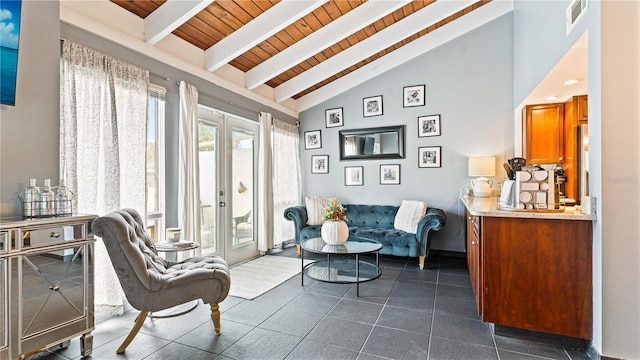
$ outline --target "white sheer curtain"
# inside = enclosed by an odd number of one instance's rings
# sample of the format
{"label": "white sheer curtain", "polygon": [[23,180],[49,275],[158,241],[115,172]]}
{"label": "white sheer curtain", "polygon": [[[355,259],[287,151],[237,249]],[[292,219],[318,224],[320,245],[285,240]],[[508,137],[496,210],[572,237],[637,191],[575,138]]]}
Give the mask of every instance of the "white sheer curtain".
{"label": "white sheer curtain", "polygon": [[284,211],[287,207],[301,204],[301,173],[299,155],[299,134],[297,126],[273,118],[271,114],[262,112],[260,116],[260,139],[258,184],[258,250],[265,252],[286,240],[292,239],[295,235],[292,223],[283,218]]}
{"label": "white sheer curtain", "polygon": [[301,204],[301,170],[299,152],[299,132],[297,126],[274,118],[273,123],[272,163],[273,195],[273,235],[274,247],[295,237],[295,231],[293,222],[286,220],[283,215],[285,208]]}
{"label": "white sheer curtain", "polygon": [[273,231],[272,220],[273,218],[271,197],[272,191],[271,160],[271,148],[272,116],[270,113],[261,112],[259,115],[260,129],[260,142],[258,166],[258,228],[257,235],[259,251],[266,252],[273,247]]}
{"label": "white sheer curtain", "polygon": [[200,218],[199,153],[198,126],[198,90],[193,86],[181,80],[179,88],[180,97],[179,134],[180,141],[179,146],[180,151],[179,158],[178,209],[178,220],[182,233],[183,238],[201,244]]}
{"label": "white sheer curtain", "polygon": [[[77,212],[102,215],[120,208],[128,207],[136,209],[144,219],[146,206],[145,185],[146,139],[149,75],[148,71],[131,65],[75,43],[63,39],[60,73],[60,173],[77,198]],[[121,313],[124,302],[124,296],[103,244],[99,239],[95,246],[95,311],[101,312]]]}

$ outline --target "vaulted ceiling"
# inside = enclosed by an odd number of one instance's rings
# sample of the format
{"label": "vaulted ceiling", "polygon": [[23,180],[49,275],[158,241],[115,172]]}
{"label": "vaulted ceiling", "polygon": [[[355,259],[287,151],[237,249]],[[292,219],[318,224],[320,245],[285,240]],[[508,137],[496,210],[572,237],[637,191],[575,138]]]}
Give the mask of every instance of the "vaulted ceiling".
{"label": "vaulted ceiling", "polygon": [[[61,19],[109,37],[123,38],[119,42],[143,52],[154,53],[161,52],[182,62],[187,61],[186,67],[194,67],[197,73],[210,72],[210,78],[239,93],[247,95],[270,106],[280,107],[295,116],[302,111],[405,62],[512,10],[513,1],[495,0],[295,0],[110,0],[90,1],[94,6],[75,0],[61,0]],[[135,41],[145,44],[136,47]]]}

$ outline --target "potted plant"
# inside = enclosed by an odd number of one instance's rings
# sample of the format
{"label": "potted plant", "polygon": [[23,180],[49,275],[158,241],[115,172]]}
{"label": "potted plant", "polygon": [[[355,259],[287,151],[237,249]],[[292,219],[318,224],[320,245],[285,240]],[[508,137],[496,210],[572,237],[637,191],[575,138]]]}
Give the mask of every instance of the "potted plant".
{"label": "potted plant", "polygon": [[332,198],[322,216],[324,220],[321,230],[321,237],[326,243],[334,245],[341,244],[347,241],[349,234],[349,230],[346,222],[347,218],[345,214],[346,208],[339,203],[337,198]]}

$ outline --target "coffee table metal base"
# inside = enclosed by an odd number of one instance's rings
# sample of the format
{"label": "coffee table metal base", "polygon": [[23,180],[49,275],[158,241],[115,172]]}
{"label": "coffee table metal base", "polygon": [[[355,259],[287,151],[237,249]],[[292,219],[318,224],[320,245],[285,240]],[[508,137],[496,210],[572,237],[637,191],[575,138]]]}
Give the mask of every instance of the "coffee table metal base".
{"label": "coffee table metal base", "polygon": [[344,284],[351,283],[355,283],[357,296],[359,297],[359,283],[370,281],[380,277],[381,273],[379,266],[378,257],[376,252],[376,264],[360,260],[359,255],[355,255],[355,259],[346,259],[342,257],[334,258],[328,255],[326,260],[321,260],[310,263],[304,266],[303,271],[301,275],[302,279],[302,285],[304,285],[304,274],[316,280],[331,283],[339,283]]}

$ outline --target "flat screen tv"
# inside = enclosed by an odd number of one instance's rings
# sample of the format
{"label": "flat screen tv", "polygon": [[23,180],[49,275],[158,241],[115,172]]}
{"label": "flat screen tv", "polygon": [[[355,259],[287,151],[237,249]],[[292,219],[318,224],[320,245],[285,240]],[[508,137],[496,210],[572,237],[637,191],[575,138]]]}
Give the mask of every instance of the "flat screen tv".
{"label": "flat screen tv", "polygon": [[15,106],[17,77],[18,55],[19,36],[20,30],[21,0],[0,0],[0,78],[1,82],[0,95],[0,103]]}

